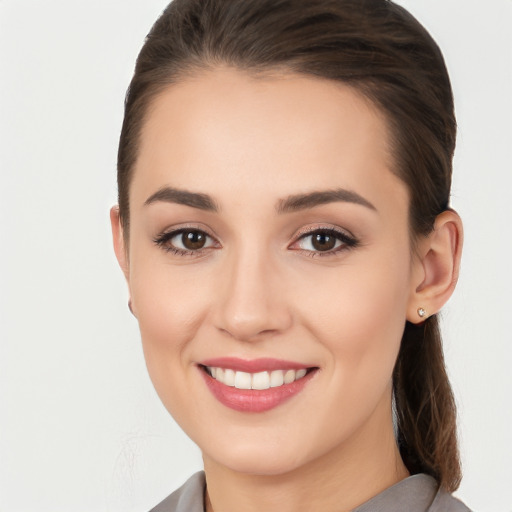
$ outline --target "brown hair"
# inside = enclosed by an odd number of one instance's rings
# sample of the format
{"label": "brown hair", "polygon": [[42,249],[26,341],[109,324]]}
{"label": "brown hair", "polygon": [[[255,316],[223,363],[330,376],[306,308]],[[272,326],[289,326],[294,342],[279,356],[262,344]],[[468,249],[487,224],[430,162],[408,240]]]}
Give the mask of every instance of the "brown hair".
{"label": "brown hair", "polygon": [[[127,237],[129,229],[129,187],[137,157],[140,132],[151,101],[165,88],[192,73],[224,64],[253,72],[281,70],[340,81],[355,88],[369,99],[384,113],[390,128],[395,166],[394,171],[408,187],[410,195],[410,224],[412,239],[431,233],[436,216],[448,208],[451,182],[451,170],[456,132],[451,86],[441,52],[429,34],[406,10],[387,0],[173,0],[153,26],[138,57],[134,76],[126,96],[125,113],[118,154],[118,177],[120,217]],[[445,369],[437,316],[432,316],[420,328],[407,322],[393,376],[397,439],[404,462],[412,473],[424,472],[433,476],[445,490],[453,491],[458,487],[461,476],[456,435],[456,415],[454,399]]]}

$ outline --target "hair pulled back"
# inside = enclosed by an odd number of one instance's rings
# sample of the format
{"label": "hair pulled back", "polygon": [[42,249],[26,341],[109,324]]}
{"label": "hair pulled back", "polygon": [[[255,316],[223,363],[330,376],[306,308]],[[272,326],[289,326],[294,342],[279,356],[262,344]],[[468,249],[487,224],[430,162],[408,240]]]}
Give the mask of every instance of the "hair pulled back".
{"label": "hair pulled back", "polygon": [[[129,188],[137,158],[140,133],[152,101],[163,89],[197,72],[225,65],[255,73],[278,71],[297,73],[343,82],[363,94],[383,112],[390,131],[395,174],[408,186],[410,201],[410,227],[412,240],[432,232],[436,216],[449,207],[453,150],[455,146],[456,126],[450,82],[441,52],[427,31],[406,10],[387,0],[173,0],[153,26],[138,57],[134,75],[126,96],[124,121],[120,139],[118,160],[119,210],[125,235],[129,237]],[[398,444],[405,463],[411,473],[423,472],[432,475],[448,492],[457,489],[461,476],[456,435],[456,413],[454,399],[445,369],[438,319],[434,314],[420,327],[406,323],[400,349],[393,376],[393,384]]]}

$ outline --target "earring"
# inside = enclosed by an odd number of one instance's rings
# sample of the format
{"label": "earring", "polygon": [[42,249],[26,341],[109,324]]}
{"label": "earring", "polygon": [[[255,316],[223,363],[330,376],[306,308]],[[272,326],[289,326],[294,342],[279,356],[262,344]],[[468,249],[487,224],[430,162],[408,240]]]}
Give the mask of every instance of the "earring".
{"label": "earring", "polygon": [[424,318],[428,315],[427,314],[426,310],[422,307],[421,307],[417,309],[417,312],[420,318]]}

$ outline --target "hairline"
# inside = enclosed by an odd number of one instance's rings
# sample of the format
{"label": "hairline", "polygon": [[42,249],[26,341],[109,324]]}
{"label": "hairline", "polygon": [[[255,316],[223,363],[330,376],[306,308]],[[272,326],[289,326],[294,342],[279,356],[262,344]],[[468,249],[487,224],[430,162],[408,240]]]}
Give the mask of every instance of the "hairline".
{"label": "hairline", "polygon": [[167,74],[167,79],[160,82],[153,81],[146,89],[145,93],[138,97],[132,108],[143,107],[143,112],[135,126],[135,141],[134,158],[127,173],[126,187],[127,193],[127,212],[121,212],[121,222],[125,239],[129,240],[130,214],[130,191],[140,153],[140,143],[143,131],[152,113],[156,108],[157,99],[168,90],[177,85],[198,79],[209,73],[213,73],[221,69],[230,69],[247,74],[251,78],[257,80],[275,80],[284,79],[291,76],[307,78],[324,82],[330,82],[337,86],[349,88],[353,92],[382,120],[387,136],[386,144],[389,170],[403,182],[406,186],[408,197],[408,212],[411,241],[417,237],[412,225],[411,208],[411,194],[407,183],[398,172],[399,162],[399,144],[397,134],[398,128],[393,118],[372,94],[370,83],[371,79],[366,80],[358,79],[352,81],[327,77],[299,68],[294,67],[294,58],[287,62],[274,65],[246,65],[217,58],[211,58],[207,56],[203,59],[195,57],[189,59],[181,64],[179,69]]}

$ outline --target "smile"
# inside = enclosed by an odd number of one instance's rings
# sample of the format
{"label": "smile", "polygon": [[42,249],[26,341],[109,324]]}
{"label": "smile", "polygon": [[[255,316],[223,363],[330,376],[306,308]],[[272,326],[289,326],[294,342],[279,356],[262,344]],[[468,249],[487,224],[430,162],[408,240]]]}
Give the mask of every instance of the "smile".
{"label": "smile", "polygon": [[271,359],[262,359],[247,361],[234,358],[224,358],[201,362],[198,366],[208,388],[214,397],[225,406],[240,412],[261,413],[272,409],[287,401],[301,392],[317,371],[319,367],[306,367],[301,364]]}
{"label": "smile", "polygon": [[292,370],[294,369],[284,370],[263,371],[256,373],[250,373],[242,371],[236,371],[232,369],[226,369],[218,367],[214,367],[206,366],[206,371],[213,379],[227,386],[234,387],[238,389],[253,390],[264,390],[290,384],[306,376],[308,369]]}

